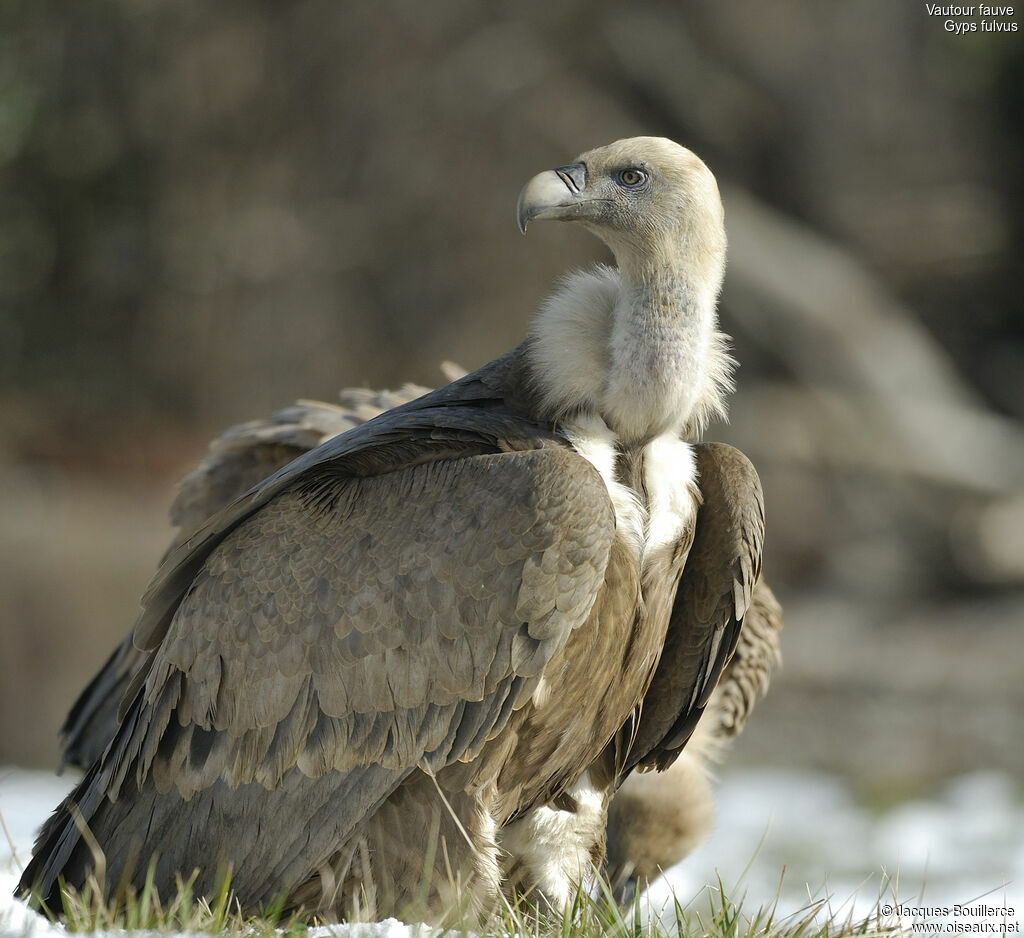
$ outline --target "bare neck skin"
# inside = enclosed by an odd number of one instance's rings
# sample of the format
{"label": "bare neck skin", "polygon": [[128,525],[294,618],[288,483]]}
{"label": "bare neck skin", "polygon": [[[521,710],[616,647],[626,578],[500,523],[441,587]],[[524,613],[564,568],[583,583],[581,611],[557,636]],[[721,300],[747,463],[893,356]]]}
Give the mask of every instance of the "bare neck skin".
{"label": "bare neck skin", "polygon": [[619,265],[617,272],[604,268],[571,277],[545,304],[534,327],[533,363],[536,380],[546,405],[561,419],[573,413],[598,415],[627,448],[639,447],[661,434],[698,434],[710,416],[724,412],[724,395],[730,388],[731,362],[724,348],[724,338],[717,330],[716,301],[724,266],[724,252],[704,256],[702,264],[687,263],[685,240],[675,249],[637,251],[629,244],[611,244]]}
{"label": "bare neck skin", "polygon": [[608,371],[600,407],[602,417],[625,443],[640,443],[667,432],[679,432],[689,420],[705,382],[705,366],[715,327],[714,294],[707,296],[690,272],[677,263],[619,264],[624,288],[613,310],[610,333]]}

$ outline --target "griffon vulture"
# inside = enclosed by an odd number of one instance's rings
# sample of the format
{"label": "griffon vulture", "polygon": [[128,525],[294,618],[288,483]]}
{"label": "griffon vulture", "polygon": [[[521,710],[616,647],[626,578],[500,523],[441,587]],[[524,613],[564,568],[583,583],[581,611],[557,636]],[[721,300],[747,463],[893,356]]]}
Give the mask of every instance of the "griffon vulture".
{"label": "griffon vulture", "polygon": [[731,369],[714,313],[726,257],[723,213],[714,177],[690,151],[660,138],[634,138],[584,153],[575,163],[534,176],[519,195],[518,220],[576,220],[606,241],[618,264],[571,275],[547,301],[523,345],[465,377],[375,418],[299,457],[217,513],[171,551],[145,594],[133,641],[147,655],[123,697],[120,725],[100,758],[45,825],[18,889],[55,905],[60,877],[80,888],[101,857],[106,889],[143,883],[148,867],[161,894],[197,868],[196,892],[210,895],[225,868],[243,908],[279,901],[325,916],[343,916],[369,898],[377,915],[397,912],[427,885],[433,903],[448,901],[450,885],[489,903],[503,890],[532,891],[561,906],[601,856],[608,799],[630,769],[668,766],[684,747],[733,652],[760,568],[764,510],[756,472],[729,446],[688,443],[723,406]]}
{"label": "griffon vulture", "polygon": [[[758,698],[767,691],[771,673],[780,660],[781,609],[764,579],[756,581],[736,649],[680,758],[662,772],[629,773],[608,806],[607,873],[617,892],[628,898],[636,887],[642,887],[690,853],[710,835],[714,814],[708,765],[720,761],[727,746],[743,728]],[[212,442],[201,464],[183,479],[169,516],[179,531],[175,545],[193,529],[257,483],[307,451],[388,410],[426,394],[429,389],[408,383],[396,392],[349,388],[340,392],[340,404],[304,400],[273,415],[270,420],[254,420],[230,428]],[[75,702],[63,728],[63,763],[86,769],[98,758],[116,730],[118,705],[133,673],[145,662],[145,653],[134,647],[129,634]],[[466,373],[448,362],[443,369],[451,381]],[[671,670],[673,660],[663,656],[656,673]],[[705,519],[698,511],[697,532]],[[655,679],[652,696],[658,692],[660,683]]]}

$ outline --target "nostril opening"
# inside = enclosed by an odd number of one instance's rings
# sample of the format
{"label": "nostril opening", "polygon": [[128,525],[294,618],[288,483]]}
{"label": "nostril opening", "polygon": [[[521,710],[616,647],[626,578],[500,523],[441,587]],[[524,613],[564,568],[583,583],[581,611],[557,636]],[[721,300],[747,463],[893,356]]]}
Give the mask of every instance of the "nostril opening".
{"label": "nostril opening", "polygon": [[584,165],[579,163],[556,168],[555,172],[567,187],[574,194],[580,194],[586,183],[586,169]]}
{"label": "nostril opening", "polygon": [[571,191],[575,192],[579,191],[572,178],[568,173],[561,170],[556,170],[557,173],[562,180]]}

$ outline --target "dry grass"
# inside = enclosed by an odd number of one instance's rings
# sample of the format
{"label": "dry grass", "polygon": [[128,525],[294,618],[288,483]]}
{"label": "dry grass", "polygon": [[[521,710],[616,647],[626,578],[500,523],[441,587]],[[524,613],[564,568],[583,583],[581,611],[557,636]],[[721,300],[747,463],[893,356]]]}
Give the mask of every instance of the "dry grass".
{"label": "dry grass", "polygon": [[[641,894],[622,906],[607,879],[595,874],[592,888],[578,892],[571,907],[559,914],[525,900],[514,904],[505,902],[488,916],[475,915],[472,896],[454,882],[448,911],[439,918],[428,911],[429,882],[423,881],[420,903],[400,916],[406,923],[430,921],[433,938],[456,938],[461,935],[477,938],[851,938],[855,936],[892,936],[903,934],[880,909],[898,896],[898,881],[883,873],[875,906],[868,916],[855,918],[851,901],[834,904],[834,896],[813,897],[797,912],[778,913],[785,873],[783,869],[773,901],[766,905],[749,906],[742,885],[746,870],[735,887],[726,887],[720,878],[686,901],[676,896],[658,912]],[[286,908],[284,898],[257,914],[244,911],[231,889],[231,869],[221,871],[212,897],[196,897],[193,887],[197,872],[186,880],[178,876],[174,896],[161,898],[155,884],[155,862],[151,863],[141,890],[125,882],[108,893],[93,874],[81,891],[63,885],[60,909],[47,908],[40,900],[32,903],[52,920],[61,922],[70,933],[148,932],[244,936],[299,935],[316,928],[316,938],[334,933],[330,925]],[[16,866],[22,867],[9,832],[7,838]],[[371,923],[376,916],[362,915],[356,920]]]}
{"label": "dry grass", "polygon": [[[436,936],[472,935],[481,938],[677,938],[845,938],[849,936],[892,936],[902,934],[881,913],[884,888],[873,912],[865,918],[854,918],[852,912],[833,911],[830,897],[813,900],[796,912],[780,916],[777,909],[779,896],[767,907],[746,908],[744,896],[732,897],[719,880],[687,903],[675,898],[658,916],[652,913],[640,896],[623,909],[616,902],[606,881],[601,881],[591,893],[580,892],[571,908],[557,916],[529,904],[507,905],[482,922],[466,917],[467,904],[457,904],[435,929]],[[68,888],[62,892],[62,910],[46,910],[50,916],[63,922],[69,931],[83,933],[112,931],[219,934],[236,936],[298,935],[315,928],[318,936],[326,933],[320,922],[273,907],[256,916],[243,913],[230,889],[230,876],[224,876],[215,895],[209,899],[194,897],[191,880],[178,882],[176,895],[164,903],[154,888],[152,870],[141,890],[122,890],[114,900],[106,900],[94,880],[80,892]],[[417,921],[416,916],[404,916],[406,921]]]}

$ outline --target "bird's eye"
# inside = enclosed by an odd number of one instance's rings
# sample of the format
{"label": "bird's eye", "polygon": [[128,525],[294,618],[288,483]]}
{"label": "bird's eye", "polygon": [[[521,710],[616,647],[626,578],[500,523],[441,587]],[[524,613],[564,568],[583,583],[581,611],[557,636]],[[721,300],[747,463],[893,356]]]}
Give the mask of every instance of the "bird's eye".
{"label": "bird's eye", "polygon": [[635,188],[644,184],[647,178],[646,174],[641,170],[634,168],[627,168],[622,170],[618,174],[618,179],[619,183],[628,188]]}

